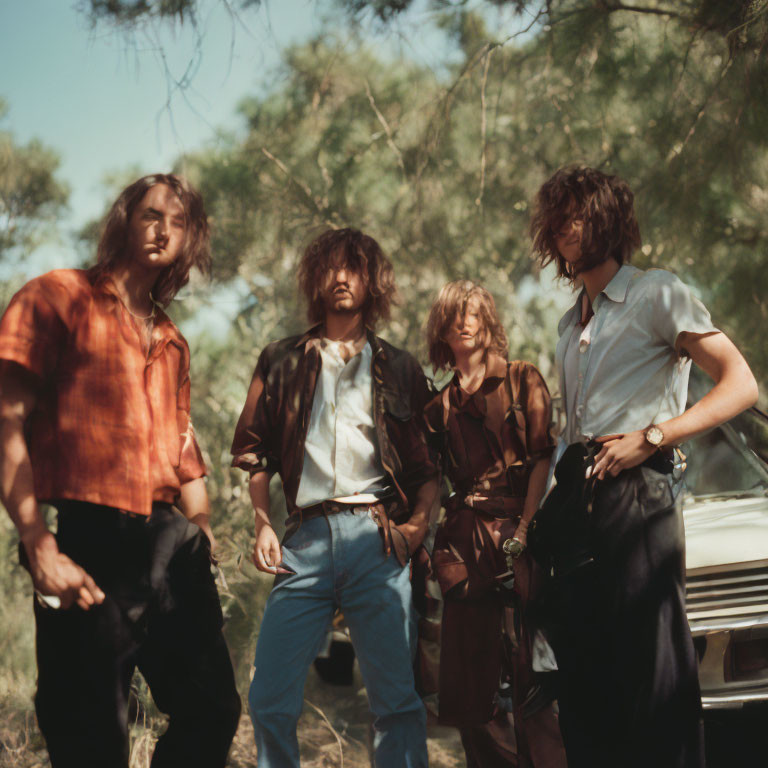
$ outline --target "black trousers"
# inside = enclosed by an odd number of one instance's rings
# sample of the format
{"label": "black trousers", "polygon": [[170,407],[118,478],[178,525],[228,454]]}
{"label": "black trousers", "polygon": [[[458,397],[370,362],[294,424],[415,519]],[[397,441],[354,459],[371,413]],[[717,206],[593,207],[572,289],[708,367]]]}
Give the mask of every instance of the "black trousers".
{"label": "black trousers", "polygon": [[[670,479],[659,459],[590,485],[584,475],[589,459],[584,445],[570,445],[555,469],[558,482],[539,513],[546,521],[558,521],[570,533],[555,546],[552,643],[560,671],[560,722],[569,768],[699,768],[704,764],[700,697],[696,658],[685,612],[684,572],[684,536],[681,511],[675,502]],[[577,535],[576,528],[581,528],[587,536]]]}
{"label": "black trousers", "polygon": [[240,704],[228,651],[221,630],[223,622],[217,591],[211,574],[208,541],[201,531],[168,505],[156,504],[149,519],[81,502],[59,503],[58,541],[60,549],[87,570],[106,594],[104,604],[89,609],[52,610],[36,603],[38,687],[35,703],[39,725],[47,744],[53,768],[127,768],[129,759],[128,720],[128,696],[133,672],[137,667],[146,679],[158,708],[169,716],[169,725],[157,744],[152,761],[153,768],[223,767],[239,721]]}

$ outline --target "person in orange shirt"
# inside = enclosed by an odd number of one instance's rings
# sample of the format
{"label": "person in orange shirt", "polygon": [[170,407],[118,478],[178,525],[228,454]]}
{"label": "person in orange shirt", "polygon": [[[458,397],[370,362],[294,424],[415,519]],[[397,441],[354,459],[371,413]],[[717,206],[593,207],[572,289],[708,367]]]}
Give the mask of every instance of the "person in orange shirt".
{"label": "person in orange shirt", "polygon": [[[203,461],[190,420],[189,350],[186,341],[162,309],[187,282],[192,266],[207,272],[210,266],[208,225],[201,196],[177,175],[157,174],[141,178],[123,190],[107,216],[95,266],[87,270],[55,270],[30,281],[13,297],[0,322],[0,497],[20,534],[19,554],[34,582],[38,677],[35,707],[53,767],[92,765],[127,768],[129,756],[127,709],[130,683],[135,667],[142,672],[160,709],[169,715],[169,724],[155,750],[152,766],[223,766],[239,720],[240,701],[222,631],[222,613],[211,569],[213,541]],[[57,509],[57,533],[49,531],[39,505],[44,501]]]}

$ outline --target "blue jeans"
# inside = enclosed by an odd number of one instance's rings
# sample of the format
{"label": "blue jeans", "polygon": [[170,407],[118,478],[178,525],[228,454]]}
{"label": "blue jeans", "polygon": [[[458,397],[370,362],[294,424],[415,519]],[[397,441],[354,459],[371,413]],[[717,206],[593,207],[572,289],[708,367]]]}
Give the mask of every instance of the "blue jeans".
{"label": "blue jeans", "polygon": [[296,573],[277,577],[266,606],[256,648],[254,677],[248,694],[257,747],[259,768],[299,768],[299,754],[296,725],[302,709],[304,686],[309,667],[320,650],[336,607],[343,611],[362,674],[374,719],[374,747],[376,768],[425,768],[427,764],[425,709],[414,687],[412,661],[415,636],[408,567],[401,567],[394,556],[385,557],[377,524],[363,508],[305,521],[283,546],[283,565]]}

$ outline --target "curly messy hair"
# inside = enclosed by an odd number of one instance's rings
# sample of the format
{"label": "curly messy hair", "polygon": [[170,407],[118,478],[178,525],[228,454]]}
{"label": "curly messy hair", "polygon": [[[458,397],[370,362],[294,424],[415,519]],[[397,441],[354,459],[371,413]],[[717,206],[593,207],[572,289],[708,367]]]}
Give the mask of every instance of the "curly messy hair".
{"label": "curly messy hair", "polygon": [[508,351],[507,337],[498,315],[493,297],[484,287],[469,280],[458,280],[445,284],[431,307],[426,326],[429,359],[435,371],[453,367],[456,362],[452,351],[445,338],[457,315],[463,315],[471,298],[477,298],[479,314],[482,325],[483,343],[487,351],[495,353],[506,359]]}
{"label": "curly messy hair", "polygon": [[[630,261],[632,254],[642,243],[633,205],[634,196],[627,183],[620,178],[586,166],[571,165],[560,169],[542,185],[536,196],[530,228],[534,252],[542,266],[556,261],[559,275],[574,283],[578,275],[611,258],[622,264]],[[571,218],[580,219],[583,225],[581,236],[581,257],[575,265],[569,265],[557,250],[556,236]]]}
{"label": "curly messy hair", "polygon": [[327,229],[312,241],[305,250],[299,265],[298,276],[299,286],[308,303],[308,316],[311,323],[323,322],[325,315],[325,306],[323,302],[321,291],[328,273],[332,268],[347,267],[360,272],[368,290],[368,296],[363,306],[363,323],[372,330],[380,319],[389,320],[392,306],[398,299],[393,267],[376,240],[354,228]]}
{"label": "curly messy hair", "polygon": [[160,184],[170,187],[181,202],[185,213],[185,237],[182,249],[174,262],[161,271],[152,290],[153,299],[162,306],[167,306],[181,288],[187,284],[191,270],[194,266],[207,276],[211,271],[210,237],[208,221],[200,193],[182,177],[175,174],[158,173],[145,176],[135,181],[122,191],[106,216],[97,250],[97,263],[89,270],[91,278],[95,280],[108,273],[125,257],[129,223],[134,210],[151,188]]}

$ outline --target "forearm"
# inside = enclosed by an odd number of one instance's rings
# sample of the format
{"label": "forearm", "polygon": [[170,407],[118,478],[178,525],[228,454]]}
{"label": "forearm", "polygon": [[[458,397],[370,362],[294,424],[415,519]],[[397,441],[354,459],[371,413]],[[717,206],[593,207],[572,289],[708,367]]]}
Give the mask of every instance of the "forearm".
{"label": "forearm", "polygon": [[663,442],[655,447],[646,440],[644,428],[621,435],[610,435],[598,439],[603,445],[595,460],[592,471],[599,480],[604,479],[607,472],[615,477],[621,471],[638,465],[646,459],[659,447],[677,445],[732,418],[753,404],[757,398],[757,384],[746,362],[732,342],[722,333],[709,334],[681,334],[683,343],[681,347],[715,382],[713,389],[702,399],[679,416],[657,424],[663,434]]}
{"label": "forearm", "polygon": [[659,424],[664,436],[663,445],[678,445],[703,432],[727,421],[753,405],[757,399],[757,385],[749,368],[742,357],[723,371],[721,377],[709,393],[679,416]]}
{"label": "forearm", "polygon": [[0,493],[1,499],[19,533],[20,537],[29,552],[32,541],[48,532],[35,497],[33,472],[23,429],[23,419],[19,416],[5,414],[0,421]]}
{"label": "forearm", "polygon": [[198,526],[205,535],[210,543],[212,553],[216,548],[216,543],[210,523],[210,503],[204,478],[200,477],[182,484],[180,496],[177,505],[185,517],[192,523]]}
{"label": "forearm", "polygon": [[549,473],[549,466],[550,462],[549,458],[541,458],[534,465],[529,476],[528,487],[524,503],[521,519],[526,525],[530,523],[539,507],[542,498],[546,489],[546,485]]}
{"label": "forearm", "polygon": [[269,489],[270,479],[270,475],[266,472],[258,472],[251,476],[249,484],[249,492],[254,512],[254,517],[255,531],[257,535],[265,525],[271,526]]}
{"label": "forearm", "polygon": [[187,519],[200,525],[206,522],[210,519],[210,503],[204,479],[201,477],[187,482],[181,485],[181,489],[178,506],[181,511]]}
{"label": "forearm", "polygon": [[413,509],[410,517],[407,522],[416,527],[422,528],[426,531],[430,521],[431,512],[435,503],[439,489],[437,479],[426,482],[418,488]]}
{"label": "forearm", "polygon": [[84,611],[104,600],[105,595],[92,579],[83,569],[60,552],[55,538],[46,526],[35,497],[32,467],[23,432],[24,417],[9,417],[6,409],[0,421],[0,497],[18,531],[28,558],[28,567],[36,589],[46,596],[60,599],[60,607],[67,608],[75,601]]}

